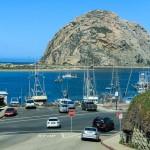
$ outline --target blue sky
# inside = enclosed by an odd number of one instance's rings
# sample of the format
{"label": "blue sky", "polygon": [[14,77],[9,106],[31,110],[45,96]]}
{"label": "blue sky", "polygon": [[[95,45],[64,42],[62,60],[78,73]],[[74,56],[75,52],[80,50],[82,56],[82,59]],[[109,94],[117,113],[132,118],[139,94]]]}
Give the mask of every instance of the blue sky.
{"label": "blue sky", "polygon": [[41,57],[44,53],[46,49],[48,43],[53,37],[58,30],[62,28],[68,23],[75,19],[76,17],[86,13],[92,10],[106,10],[111,11],[115,13],[123,19],[138,23],[141,25],[150,33],[150,0],[90,0],[0,0],[0,61],[4,61],[9,58],[14,59],[23,59],[23,58],[27,60],[32,59],[37,59]]}

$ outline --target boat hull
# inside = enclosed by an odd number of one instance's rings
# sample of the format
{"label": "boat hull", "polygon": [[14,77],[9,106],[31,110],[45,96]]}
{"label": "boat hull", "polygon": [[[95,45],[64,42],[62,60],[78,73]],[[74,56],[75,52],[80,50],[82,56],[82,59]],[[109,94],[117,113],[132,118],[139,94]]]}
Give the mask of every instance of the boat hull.
{"label": "boat hull", "polygon": [[35,103],[46,103],[47,101],[47,96],[46,95],[42,95],[40,96],[32,96],[32,100],[33,99]]}

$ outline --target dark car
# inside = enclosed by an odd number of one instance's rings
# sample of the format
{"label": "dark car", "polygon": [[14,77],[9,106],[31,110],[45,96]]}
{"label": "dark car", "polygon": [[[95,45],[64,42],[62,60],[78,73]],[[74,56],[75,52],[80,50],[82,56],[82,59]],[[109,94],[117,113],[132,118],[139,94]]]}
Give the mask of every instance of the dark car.
{"label": "dark car", "polygon": [[93,103],[95,102],[84,102],[84,100],[81,104],[82,110],[88,110],[86,111],[92,110],[97,111],[97,105]]}
{"label": "dark car", "polygon": [[114,123],[112,119],[108,117],[103,117],[105,118],[101,117],[96,117],[93,121],[93,127],[98,127],[96,128],[100,131],[106,131],[106,132],[114,129]]}
{"label": "dark car", "polygon": [[17,115],[17,110],[14,108],[7,108],[5,112],[5,116],[13,116]]}

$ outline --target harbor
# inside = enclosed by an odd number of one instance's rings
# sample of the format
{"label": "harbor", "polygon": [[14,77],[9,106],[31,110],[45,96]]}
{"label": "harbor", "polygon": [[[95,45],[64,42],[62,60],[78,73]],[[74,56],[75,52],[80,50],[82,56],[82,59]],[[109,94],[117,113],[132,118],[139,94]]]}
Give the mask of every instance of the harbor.
{"label": "harbor", "polygon": [[[65,78],[64,77],[63,82],[59,83],[55,82],[56,77],[57,78],[58,74],[62,75],[68,72],[64,70],[65,71],[59,72],[61,71],[48,71],[40,72],[44,78],[44,87],[45,93],[47,96],[47,103],[54,102],[58,99],[62,97],[62,90],[67,87],[68,91],[68,95],[71,100],[74,101],[79,101],[83,100],[83,95],[84,75],[84,71],[82,70],[75,70],[71,71],[78,77],[74,78]],[[22,106],[25,102],[25,97],[27,96],[29,88],[29,76],[31,76],[31,72],[27,71],[1,71],[0,78],[0,91],[7,91],[8,95],[7,96],[7,104],[10,104],[11,98],[13,97],[17,97],[20,99],[20,103]],[[130,98],[136,96],[138,93],[133,87],[132,85],[138,82],[139,78],[139,72],[144,69],[135,68],[132,72],[131,78],[129,83],[129,78],[131,71],[131,69],[117,69],[118,71],[118,82],[119,84],[121,97],[124,98],[124,94],[126,91],[126,97]],[[98,98],[98,103],[103,103],[102,100],[102,94],[106,92],[107,88],[110,84],[112,79],[112,70],[114,69],[96,69],[94,70],[96,89],[96,95]],[[33,78],[30,82],[31,93],[33,91],[33,87],[34,82]],[[40,83],[35,84],[37,85],[41,84],[42,87],[43,85],[43,81],[39,81]],[[93,75],[93,70],[89,70],[90,74]],[[37,79],[36,82],[38,81]]]}

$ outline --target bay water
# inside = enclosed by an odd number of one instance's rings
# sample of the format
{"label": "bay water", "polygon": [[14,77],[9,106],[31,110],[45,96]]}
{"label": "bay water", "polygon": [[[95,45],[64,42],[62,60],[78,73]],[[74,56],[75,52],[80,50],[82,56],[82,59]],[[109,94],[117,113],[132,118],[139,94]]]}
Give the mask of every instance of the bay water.
{"label": "bay water", "polygon": [[[68,90],[69,98],[73,100],[74,101],[78,101],[82,100],[83,95],[83,91],[84,71],[82,70],[74,70],[76,71],[72,71],[72,73],[77,74],[77,78],[66,79],[61,83],[55,83],[54,81],[59,74],[62,75],[66,73],[68,71],[54,71],[40,72],[44,75],[45,79],[44,81],[45,83],[45,88],[48,99],[48,102],[51,102],[63,97],[62,92],[62,90],[66,89]],[[8,93],[8,103],[10,103],[11,98],[14,97],[21,97],[21,104],[25,103],[25,99],[24,98],[28,93],[29,84],[29,80],[28,78],[31,72],[25,71],[1,71],[0,74],[0,91],[7,91]],[[100,98],[103,92],[105,92],[105,88],[109,86],[111,82],[112,76],[112,69],[98,69],[93,72],[95,72],[96,88],[97,94]],[[129,79],[130,73],[131,73],[131,69],[118,69],[118,74],[121,92],[123,96],[123,94],[126,90]],[[132,72],[131,77],[127,91],[127,96],[134,96],[137,94],[132,85],[138,82],[139,76],[139,72],[144,70],[142,69],[133,69]],[[32,82],[31,85],[33,84]]]}

